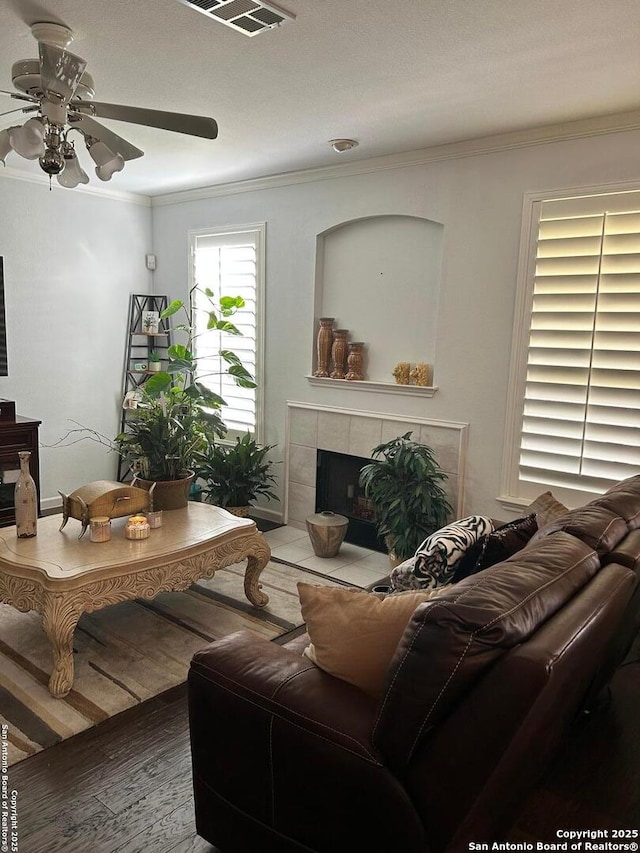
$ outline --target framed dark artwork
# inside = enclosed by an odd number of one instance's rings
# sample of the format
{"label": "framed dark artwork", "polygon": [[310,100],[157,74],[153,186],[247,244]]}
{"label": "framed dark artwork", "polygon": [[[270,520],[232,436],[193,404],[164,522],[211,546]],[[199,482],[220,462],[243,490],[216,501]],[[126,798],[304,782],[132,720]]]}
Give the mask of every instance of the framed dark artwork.
{"label": "framed dark artwork", "polygon": [[7,352],[6,329],[5,299],[4,286],[3,259],[0,255],[0,376],[8,376],[8,363]]}

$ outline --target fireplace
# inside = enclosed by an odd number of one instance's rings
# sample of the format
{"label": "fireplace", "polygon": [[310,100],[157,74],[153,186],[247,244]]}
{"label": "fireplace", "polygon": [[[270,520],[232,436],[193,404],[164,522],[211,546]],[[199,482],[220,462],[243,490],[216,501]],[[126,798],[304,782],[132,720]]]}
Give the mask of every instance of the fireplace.
{"label": "fireplace", "polygon": [[324,450],[317,450],[316,498],[316,512],[329,510],[349,518],[349,523],[344,541],[374,550],[386,552],[386,547],[377,534],[377,527],[374,521],[371,504],[358,484],[360,470],[370,459]]}
{"label": "fireplace", "polygon": [[[371,520],[367,518],[367,505],[356,491],[357,475],[362,465],[370,461],[373,447],[411,430],[414,439],[433,448],[440,466],[447,474],[446,491],[457,518],[464,515],[465,462],[468,424],[407,416],[401,416],[326,406],[320,407],[307,403],[289,401],[286,439],[284,512],[283,519],[286,523],[304,530],[306,517],[319,510],[332,509],[355,520],[349,524],[349,528],[363,527],[368,530],[372,538],[366,546],[378,550],[385,550],[377,540],[376,529]],[[318,495],[318,451],[355,459],[355,471],[348,471],[343,482],[354,487],[353,496],[348,492],[341,494],[330,494],[325,498]],[[342,500],[348,501],[345,508]],[[356,508],[355,514],[350,509]]]}

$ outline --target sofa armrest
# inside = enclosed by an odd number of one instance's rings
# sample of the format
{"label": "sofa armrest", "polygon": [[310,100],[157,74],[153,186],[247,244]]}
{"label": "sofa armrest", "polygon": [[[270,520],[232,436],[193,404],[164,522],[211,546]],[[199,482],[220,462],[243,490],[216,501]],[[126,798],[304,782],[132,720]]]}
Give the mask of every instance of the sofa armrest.
{"label": "sofa armrest", "polygon": [[[349,853],[356,848],[387,853],[399,839],[401,850],[412,853],[424,850],[424,831],[413,806],[402,785],[382,763],[370,740],[377,703],[357,688],[326,673],[299,654],[247,632],[237,632],[209,646],[193,657],[188,679],[191,740],[197,832],[222,850],[259,850],[263,853],[298,851],[327,851]],[[354,792],[361,806],[354,810]]]}
{"label": "sofa armrest", "polygon": [[273,714],[305,728],[366,760],[380,763],[380,759],[369,741],[376,709],[375,702],[357,688],[326,673],[305,657],[246,631],[238,631],[212,644],[196,654],[192,661],[189,676],[189,685],[206,682],[230,693],[253,706],[256,712]]}

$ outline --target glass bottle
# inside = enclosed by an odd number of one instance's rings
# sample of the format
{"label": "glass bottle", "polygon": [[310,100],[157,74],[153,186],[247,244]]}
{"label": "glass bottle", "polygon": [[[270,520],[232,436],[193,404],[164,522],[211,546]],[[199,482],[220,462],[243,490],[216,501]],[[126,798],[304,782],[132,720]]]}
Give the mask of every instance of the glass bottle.
{"label": "glass bottle", "polygon": [[15,485],[14,499],[16,527],[18,538],[29,538],[37,535],[37,492],[35,482],[30,473],[29,464],[31,453],[27,451],[22,451],[18,453],[20,461],[20,473]]}

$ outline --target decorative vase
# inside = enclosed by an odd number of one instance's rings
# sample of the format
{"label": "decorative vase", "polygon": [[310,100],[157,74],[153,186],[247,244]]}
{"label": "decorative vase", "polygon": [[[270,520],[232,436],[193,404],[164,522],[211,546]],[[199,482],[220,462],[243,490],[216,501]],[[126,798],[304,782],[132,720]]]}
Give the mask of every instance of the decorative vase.
{"label": "decorative vase", "polygon": [[305,522],[315,556],[328,558],[336,556],[345,537],[349,523],[348,518],[330,511],[322,511],[308,517]]}
{"label": "decorative vase", "polygon": [[352,342],[348,344],[349,350],[349,354],[347,359],[348,371],[345,377],[348,380],[354,380],[356,381],[364,379],[363,366],[363,352],[364,342]]}
{"label": "decorative vase", "polygon": [[315,377],[328,377],[332,346],[333,342],[333,334],[332,329],[335,318],[320,318],[320,327],[317,338],[317,368],[314,374]]}
{"label": "decorative vase", "polygon": [[331,357],[333,368],[330,377],[336,379],[345,379],[345,370],[348,347],[347,338],[348,330],[344,329],[338,329],[333,331],[333,341],[331,353]]}
{"label": "decorative vase", "polygon": [[18,538],[29,538],[37,535],[37,492],[35,482],[30,473],[29,464],[31,453],[27,451],[18,452],[20,463],[20,473],[15,485],[14,499],[16,527]]}

